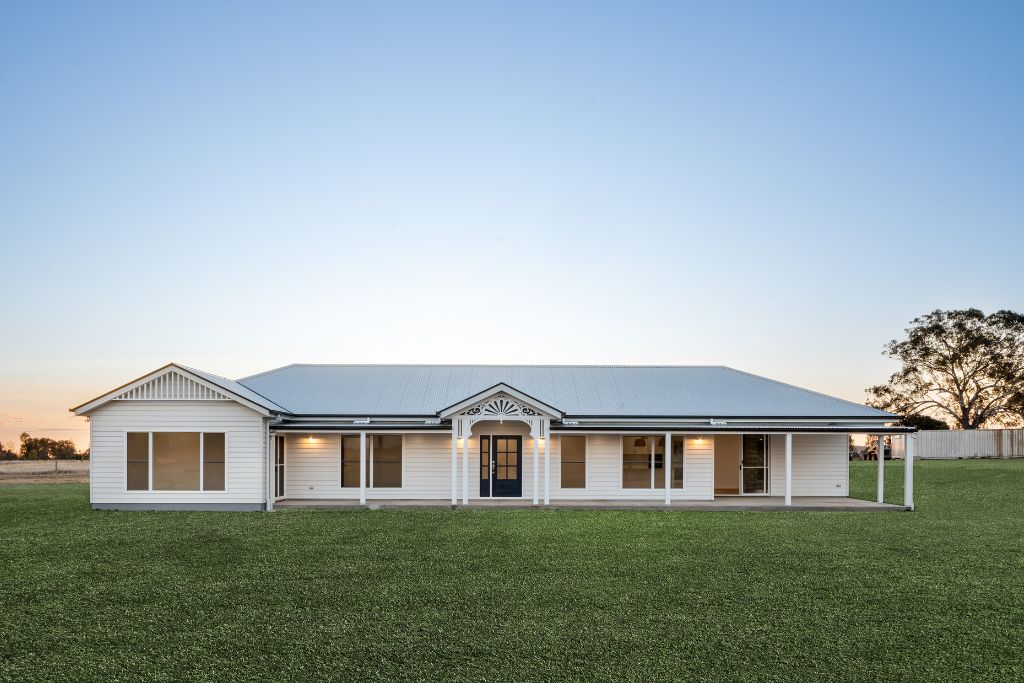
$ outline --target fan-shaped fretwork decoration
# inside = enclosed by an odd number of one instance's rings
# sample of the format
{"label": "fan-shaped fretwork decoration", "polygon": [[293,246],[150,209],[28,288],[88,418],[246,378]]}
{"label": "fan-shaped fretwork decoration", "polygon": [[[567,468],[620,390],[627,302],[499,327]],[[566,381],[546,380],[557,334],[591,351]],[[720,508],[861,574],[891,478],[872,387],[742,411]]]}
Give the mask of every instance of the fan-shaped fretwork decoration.
{"label": "fan-shaped fretwork decoration", "polygon": [[532,416],[542,416],[539,412],[518,402],[504,394],[498,394],[486,402],[467,410],[465,415],[492,418]]}

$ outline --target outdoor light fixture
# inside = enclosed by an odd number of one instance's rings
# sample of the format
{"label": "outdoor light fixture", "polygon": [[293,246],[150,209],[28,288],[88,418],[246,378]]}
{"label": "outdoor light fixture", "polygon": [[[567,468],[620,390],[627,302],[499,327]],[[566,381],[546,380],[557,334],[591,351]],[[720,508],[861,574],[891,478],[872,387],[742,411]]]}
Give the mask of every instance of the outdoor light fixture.
{"label": "outdoor light fixture", "polygon": [[309,441],[314,441],[315,439],[313,435],[311,434],[310,433],[307,437]]}

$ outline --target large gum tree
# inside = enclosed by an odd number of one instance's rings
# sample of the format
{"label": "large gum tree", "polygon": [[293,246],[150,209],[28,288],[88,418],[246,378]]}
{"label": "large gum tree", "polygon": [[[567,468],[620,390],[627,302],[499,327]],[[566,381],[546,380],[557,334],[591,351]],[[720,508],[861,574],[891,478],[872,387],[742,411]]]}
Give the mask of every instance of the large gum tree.
{"label": "large gum tree", "polygon": [[891,340],[882,353],[900,361],[902,368],[892,375],[887,383],[868,388],[869,404],[902,415],[931,415],[964,429],[977,429],[986,425],[1014,426],[1024,423],[1024,315],[1003,309],[987,316],[978,309],[937,310],[914,319],[903,340]]}

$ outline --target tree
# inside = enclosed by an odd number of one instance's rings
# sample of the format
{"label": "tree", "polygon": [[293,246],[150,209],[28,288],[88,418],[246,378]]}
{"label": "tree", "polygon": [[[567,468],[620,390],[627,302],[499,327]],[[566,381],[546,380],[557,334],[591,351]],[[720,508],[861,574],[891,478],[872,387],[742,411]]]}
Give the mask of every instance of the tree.
{"label": "tree", "polygon": [[888,383],[867,388],[870,405],[906,416],[923,415],[951,420],[960,429],[976,429],[988,423],[995,422],[1010,426],[1024,422],[1021,409],[1024,404],[1024,316],[1004,309],[987,316],[978,309],[937,310],[914,319],[906,330],[906,340],[891,340],[882,353],[900,361],[902,368],[890,377]]}
{"label": "tree", "polygon": [[14,450],[14,446],[13,442],[0,442],[0,460],[11,460],[17,458],[17,454]]}
{"label": "tree", "polygon": [[20,437],[21,445],[19,458],[28,460],[75,459],[77,454],[74,442],[70,440],[56,440],[44,437],[32,437],[27,433],[22,433]]}
{"label": "tree", "polygon": [[920,430],[949,430],[948,424],[941,420],[924,414],[906,415],[902,420],[903,425],[914,427]]}

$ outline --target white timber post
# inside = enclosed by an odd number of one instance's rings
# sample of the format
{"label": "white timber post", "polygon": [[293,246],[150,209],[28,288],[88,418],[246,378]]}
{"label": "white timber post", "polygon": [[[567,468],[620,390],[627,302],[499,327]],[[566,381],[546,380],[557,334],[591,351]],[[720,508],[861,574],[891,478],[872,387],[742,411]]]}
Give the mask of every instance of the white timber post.
{"label": "white timber post", "polygon": [[452,422],[451,447],[451,505],[454,509],[457,505],[457,422],[454,418]]}
{"label": "white timber post", "polygon": [[665,505],[671,505],[672,463],[672,434],[666,431],[665,438],[666,442],[665,447],[665,460],[664,464],[665,472]]}
{"label": "white timber post", "polygon": [[469,501],[469,463],[470,443],[468,421],[462,421],[461,427],[463,446],[463,505],[468,507]]}
{"label": "white timber post", "polygon": [[545,479],[544,492],[544,506],[550,505],[550,463],[551,459],[550,455],[553,443],[553,438],[550,432],[549,423],[545,422],[545,431],[546,435],[544,455],[545,456],[544,465],[544,475]]}
{"label": "white timber post", "polygon": [[785,506],[792,506],[792,441],[793,437],[792,433],[785,434]]}
{"label": "white timber post", "polygon": [[268,486],[266,507],[267,511],[273,511],[275,499],[276,473],[275,469],[276,451],[276,440],[273,434],[272,435],[268,428],[267,435],[268,473]]}
{"label": "white timber post", "polygon": [[360,432],[360,504],[365,505],[366,501],[366,477],[367,473],[366,448],[366,432]]}
{"label": "white timber post", "polygon": [[878,448],[877,485],[877,503],[884,503],[884,436],[880,434],[878,436]]}
{"label": "white timber post", "polygon": [[905,441],[906,439],[904,456],[905,460],[905,480],[904,484],[905,494],[905,506],[910,510],[914,510],[913,493],[913,468],[914,446],[914,438],[913,434],[908,433],[904,435]]}
{"label": "white timber post", "polygon": [[540,480],[539,461],[539,443],[541,431],[541,426],[538,422],[532,435],[533,447],[533,506],[539,506],[539,484]]}

